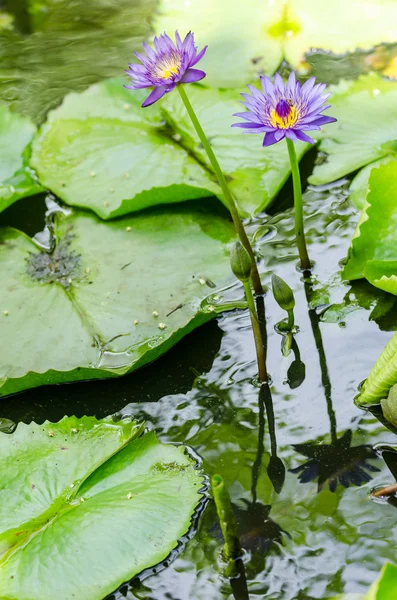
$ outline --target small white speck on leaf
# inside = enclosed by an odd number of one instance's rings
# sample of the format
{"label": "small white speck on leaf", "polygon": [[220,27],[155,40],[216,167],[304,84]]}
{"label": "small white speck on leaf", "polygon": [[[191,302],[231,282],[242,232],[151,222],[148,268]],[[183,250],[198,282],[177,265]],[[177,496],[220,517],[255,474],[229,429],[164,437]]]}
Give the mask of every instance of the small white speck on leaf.
{"label": "small white speck on leaf", "polygon": [[160,324],[159,322],[158,328],[161,330],[167,329],[165,328],[167,327],[165,323],[161,322]]}

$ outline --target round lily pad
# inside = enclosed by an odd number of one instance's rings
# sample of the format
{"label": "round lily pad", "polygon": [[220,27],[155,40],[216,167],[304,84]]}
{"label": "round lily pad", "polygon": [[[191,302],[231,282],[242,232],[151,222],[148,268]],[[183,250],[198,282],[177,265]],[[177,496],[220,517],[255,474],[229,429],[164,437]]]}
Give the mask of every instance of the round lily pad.
{"label": "round lily pad", "polygon": [[98,420],[93,417],[66,417],[57,423],[19,425],[13,435],[0,433],[0,454],[3,464],[3,484],[0,491],[1,506],[0,559],[0,597],[7,598],[52,600],[55,596],[67,600],[101,600],[135,575],[165,560],[191,526],[195,511],[202,498],[203,478],[184,447],[158,443],[154,432],[142,434],[142,426],[126,420],[115,423],[110,419]]}

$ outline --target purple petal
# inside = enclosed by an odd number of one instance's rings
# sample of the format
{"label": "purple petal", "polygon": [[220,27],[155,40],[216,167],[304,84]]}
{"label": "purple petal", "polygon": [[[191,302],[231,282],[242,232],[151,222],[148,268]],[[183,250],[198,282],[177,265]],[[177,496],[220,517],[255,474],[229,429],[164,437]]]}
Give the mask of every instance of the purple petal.
{"label": "purple petal", "polygon": [[274,131],[274,128],[268,127],[263,125],[259,123],[235,123],[230,126],[233,127],[237,127],[247,129],[251,129],[250,133],[265,133]]}
{"label": "purple petal", "polygon": [[247,111],[246,112],[236,113],[233,114],[233,116],[245,119],[245,120],[253,122],[257,122],[258,120],[258,116],[251,112]]}
{"label": "purple petal", "polygon": [[277,141],[275,138],[275,132],[267,132],[264,137],[263,144],[261,144],[265,147],[275,144]]}
{"label": "purple petal", "polygon": [[205,54],[208,47],[209,46],[205,46],[197,56],[191,61],[189,66],[191,67],[198,63],[203,57]]}
{"label": "purple petal", "polygon": [[314,141],[307,135],[301,131],[296,129],[295,131],[294,129],[294,134],[295,134],[297,139],[303,142],[305,142],[309,143],[313,145],[314,143]]}
{"label": "purple petal", "polygon": [[277,91],[281,93],[285,91],[284,90],[285,88],[284,83],[279,73],[277,72],[274,77],[274,85]]}
{"label": "purple petal", "polygon": [[177,48],[180,49],[182,48],[182,41],[179,33],[178,30],[176,30],[175,35]]}
{"label": "purple petal", "polygon": [[315,77],[312,77],[306,81],[302,86],[301,91],[302,94],[307,95],[312,89],[315,83]]}
{"label": "purple petal", "polygon": [[260,79],[263,91],[264,91],[266,96],[267,95],[274,104],[276,101],[274,93],[274,86],[270,79],[266,76],[261,76]]}
{"label": "purple petal", "polygon": [[321,126],[330,123],[336,122],[337,120],[338,119],[329,116],[325,116],[321,115],[319,117],[307,124],[310,126]]}
{"label": "purple petal", "polygon": [[277,142],[284,138],[287,130],[283,129],[277,129],[275,132],[275,138]]}
{"label": "purple petal", "polygon": [[188,68],[181,80],[181,83],[193,83],[202,80],[206,75],[206,74],[203,70]]}
{"label": "purple petal", "polygon": [[297,136],[295,131],[291,129],[287,129],[286,132],[286,136],[294,142],[298,141],[299,138]]}
{"label": "purple petal", "polygon": [[151,60],[154,60],[156,58],[156,54],[154,50],[145,42],[143,42],[143,47],[145,50],[148,56]]}
{"label": "purple petal", "polygon": [[192,46],[193,46],[194,49],[194,37],[191,31],[185,37],[185,38],[182,45],[183,49],[187,51],[191,50]]}
{"label": "purple petal", "polygon": [[260,99],[262,98],[262,94],[255,86],[251,85],[247,85],[248,88],[252,94],[254,98]]}
{"label": "purple petal", "polygon": [[286,90],[289,94],[293,94],[295,90],[296,84],[296,78],[295,73],[296,72],[292,71],[289,76],[286,86]]}
{"label": "purple petal", "polygon": [[153,90],[143,103],[141,107],[146,107],[151,105],[157,101],[168,91],[165,87],[161,86],[157,86]]}

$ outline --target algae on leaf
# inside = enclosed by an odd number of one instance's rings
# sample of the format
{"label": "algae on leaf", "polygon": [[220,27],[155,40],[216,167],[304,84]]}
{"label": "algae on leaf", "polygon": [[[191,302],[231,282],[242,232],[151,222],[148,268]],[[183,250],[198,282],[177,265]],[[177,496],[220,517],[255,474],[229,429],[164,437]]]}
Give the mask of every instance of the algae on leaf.
{"label": "algae on leaf", "polygon": [[383,290],[397,295],[397,161],[391,161],[371,171],[369,182],[369,190],[358,228],[353,238],[347,261],[343,271],[343,278],[352,280],[364,277],[374,285]]}
{"label": "algae on leaf", "polygon": [[35,132],[35,127],[31,121],[26,118],[12,112],[9,109],[6,104],[0,104],[0,213],[20,198],[29,196],[38,193],[42,190],[28,164],[30,153],[29,145]]}
{"label": "algae on leaf", "polygon": [[11,228],[0,229],[0,275],[2,282],[0,301],[0,353],[3,358],[0,373],[0,396],[39,385],[122,375],[156,359],[190,331],[216,315],[216,306],[206,300],[231,280],[228,252],[228,245],[235,239],[233,226],[210,200],[205,207],[191,203],[146,212],[110,222],[103,222],[91,214],[77,212],[68,217],[58,216],[56,224],[57,248],[53,254],[42,251],[25,235]]}
{"label": "algae on leaf", "polygon": [[[69,94],[60,108],[52,112],[34,142],[32,164],[43,183],[67,203],[94,210],[101,218],[107,219],[157,204],[163,204],[215,195],[222,200],[222,193],[178,94],[171,94],[155,105],[144,109],[140,106],[147,93],[124,90],[122,78],[99,83],[82,94]],[[261,136],[245,136],[231,127],[234,120],[232,114],[241,109],[239,93],[234,90],[221,91],[190,85],[189,95],[237,200],[241,214],[254,214],[266,209],[291,173],[286,145],[280,144],[264,151]],[[300,158],[310,145],[298,142],[298,153]]]}
{"label": "algae on leaf", "polygon": [[197,506],[202,498],[203,478],[184,447],[158,443],[154,432],[142,434],[142,426],[127,420],[113,422],[110,418],[98,420],[93,417],[66,417],[57,423],[19,425],[14,434],[0,434],[0,452],[3,482],[0,492],[1,531],[0,536],[0,597],[5,598],[52,600],[56,597],[66,600],[100,600],[138,573],[163,561],[178,544],[178,540],[190,529]]}

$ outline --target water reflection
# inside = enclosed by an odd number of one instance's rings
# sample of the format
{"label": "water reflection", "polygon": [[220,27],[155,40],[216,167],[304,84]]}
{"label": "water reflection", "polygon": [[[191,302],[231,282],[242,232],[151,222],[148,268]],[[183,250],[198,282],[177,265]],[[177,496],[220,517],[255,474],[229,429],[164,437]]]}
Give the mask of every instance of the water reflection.
{"label": "water reflection", "polygon": [[338,484],[348,489],[349,485],[359,486],[371,480],[371,476],[367,472],[377,472],[381,470],[367,462],[370,459],[377,459],[376,454],[370,445],[351,446],[352,438],[352,430],[347,430],[340,439],[333,440],[331,444],[316,444],[311,442],[304,444],[297,444],[293,446],[294,450],[310,459],[299,466],[289,470],[297,475],[301,483],[306,483],[318,479],[318,492],[327,484],[331,492],[335,492]]}
{"label": "water reflection", "polygon": [[370,481],[372,476],[368,474],[381,470],[367,462],[370,459],[377,459],[376,453],[370,445],[351,446],[352,438],[352,431],[348,430],[338,439],[336,416],[332,401],[332,389],[320,326],[320,318],[318,312],[312,306],[313,289],[310,277],[305,279],[304,284],[310,322],[319,360],[321,379],[326,401],[329,420],[331,443],[329,444],[311,442],[292,445],[295,451],[310,459],[289,471],[298,475],[299,482],[304,483],[318,480],[318,493],[328,484],[330,492],[335,492],[339,483],[347,489],[350,485],[359,486]]}

